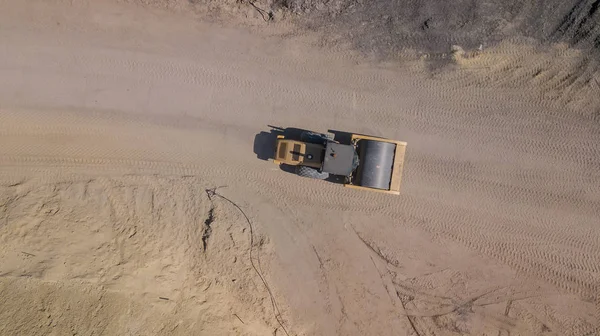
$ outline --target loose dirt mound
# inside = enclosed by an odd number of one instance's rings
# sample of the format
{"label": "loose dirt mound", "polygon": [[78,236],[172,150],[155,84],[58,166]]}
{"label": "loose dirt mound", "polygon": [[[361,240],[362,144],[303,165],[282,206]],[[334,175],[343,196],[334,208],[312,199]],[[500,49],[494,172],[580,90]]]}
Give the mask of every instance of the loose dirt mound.
{"label": "loose dirt mound", "polygon": [[[556,102],[567,107],[574,113],[600,121],[600,9],[600,2],[596,0],[507,1],[493,0],[480,1],[460,0],[446,1],[434,0],[380,1],[345,0],[295,0],[225,1],[217,0],[193,1],[186,5],[175,1],[154,1],[153,4],[175,8],[192,8],[200,12],[215,14],[223,17],[243,19],[244,23],[261,24],[270,18],[275,22],[293,22],[298,28],[311,30],[317,37],[319,45],[334,48],[347,46],[379,61],[402,61],[401,67],[409,67],[412,61],[419,60],[417,67],[433,76],[443,76],[460,87],[474,85],[481,87],[514,89],[528,86],[534,99],[547,102]],[[463,55],[457,55],[457,50],[464,51],[469,57]],[[281,34],[295,34],[286,30]]]}
{"label": "loose dirt mound", "polygon": [[489,46],[508,38],[522,37],[531,38],[544,42],[566,42],[579,47],[596,48],[600,47],[600,13],[598,9],[600,3],[596,0],[545,1],[541,0],[527,1],[512,1],[488,0],[482,1],[460,0],[445,1],[435,0],[379,1],[345,0],[325,1],[321,0],[275,0],[270,4],[271,8],[283,8],[301,14],[312,22],[312,27],[316,30],[340,28],[345,31],[344,35],[361,49],[368,52],[374,51],[383,55],[392,55],[406,48],[412,48],[427,52],[444,52],[453,44],[458,44],[470,49],[482,44]]}
{"label": "loose dirt mound", "polygon": [[242,18],[282,21],[292,18],[299,18],[295,22],[304,28],[309,28],[322,34],[325,40],[350,42],[361,51],[386,58],[394,57],[407,49],[430,53],[445,52],[453,45],[460,45],[467,49],[472,49],[482,45],[487,48],[506,40],[525,40],[544,44],[565,43],[577,48],[590,49],[600,52],[600,2],[596,0],[539,0],[527,1],[511,0],[507,1],[495,0],[474,1],[470,0],[410,0],[394,1],[378,0],[374,1],[354,0],[205,0],[125,0],[131,2],[186,11],[192,9],[205,13],[233,15]]}
{"label": "loose dirt mound", "polygon": [[[327,45],[349,43],[362,52],[381,60],[423,58],[427,70],[436,76],[442,67],[447,80],[455,81],[460,86],[466,84],[481,87],[500,87],[509,88],[528,87],[538,94],[537,99],[545,101],[558,101],[588,117],[600,120],[600,1],[595,0],[547,1],[472,1],[460,0],[446,1],[434,0],[378,1],[342,0],[333,1],[303,0],[274,2],[295,12],[302,13],[304,25],[320,34]],[[451,55],[455,46],[477,55],[473,60],[460,62],[460,67],[452,68]]]}
{"label": "loose dirt mound", "polygon": [[[244,218],[234,211],[222,211],[223,203],[208,198],[200,181],[190,178],[184,179],[124,177],[115,179],[99,178],[52,182],[32,180],[0,188],[0,236],[2,240],[0,278],[0,299],[6,303],[0,311],[0,317],[3,321],[0,331],[2,335],[83,334],[152,334],[163,333],[187,335],[200,332],[222,335],[240,334],[263,335],[273,330],[270,325],[271,303],[264,295],[266,290],[249,262],[250,233]],[[260,250],[260,240],[254,250]]]}

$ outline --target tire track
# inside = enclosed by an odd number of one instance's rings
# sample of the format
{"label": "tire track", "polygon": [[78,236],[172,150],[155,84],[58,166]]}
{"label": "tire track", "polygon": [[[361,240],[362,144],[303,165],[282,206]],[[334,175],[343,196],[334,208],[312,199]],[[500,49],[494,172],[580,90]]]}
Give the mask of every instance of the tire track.
{"label": "tire track", "polygon": [[[457,213],[458,209],[431,204],[424,205],[422,200],[415,204],[407,204],[396,211],[385,209],[370,209],[363,207],[353,209],[358,212],[370,212],[390,217],[407,225],[414,226],[442,236],[448,236],[472,249],[493,257],[530,276],[539,277],[555,285],[559,288],[582,295],[592,300],[598,300],[597,295],[598,286],[597,281],[598,269],[596,261],[600,256],[600,252],[597,241],[581,242],[582,237],[596,240],[590,233],[582,234],[577,238],[571,235],[567,235],[567,242],[564,234],[554,232],[555,226],[525,231],[520,223],[508,226],[496,224],[504,220],[482,213],[468,214],[463,211]],[[544,243],[553,242],[559,246],[567,244],[582,252],[565,256],[559,254],[565,252],[564,248],[557,254],[552,254],[548,252],[540,252],[537,246],[501,243],[503,240],[512,241],[517,237],[531,237],[535,241]],[[428,208],[432,214],[443,213],[444,217],[439,219],[423,217],[414,218],[414,211],[419,214],[420,210],[409,210]],[[297,202],[308,206],[318,206],[329,198],[316,199],[312,194],[313,202]],[[583,271],[578,277],[563,268],[559,271],[555,265],[567,266],[569,270],[579,269]],[[528,260],[529,256],[537,256],[541,261]],[[445,223],[465,223],[454,227]],[[335,209],[338,207],[327,204],[326,209]],[[282,197],[278,195],[271,198],[273,202]],[[480,234],[474,237],[475,232],[487,232],[487,234]],[[416,220],[407,220],[406,215]],[[573,269],[574,262],[578,263]],[[477,229],[474,225],[482,227]]]}
{"label": "tire track", "polygon": [[[50,160],[37,158],[5,157],[3,161],[16,162],[20,165],[27,162],[44,166],[54,161],[54,165],[63,166],[69,165],[85,167],[94,165],[99,166],[113,165],[117,167],[128,166],[132,167],[141,166],[150,169],[177,174],[194,173],[194,170],[204,170],[203,174],[232,176],[243,173],[243,169],[225,172],[218,172],[214,170],[198,169],[199,165],[174,164],[170,162],[145,162],[137,160],[117,160],[74,158],[63,158]],[[383,213],[392,217],[396,216],[400,211],[385,202],[378,206],[365,207],[366,204],[377,204],[377,197],[369,195],[357,195],[351,202],[347,200],[335,202],[336,197],[334,196],[339,189],[329,189],[325,192],[321,191],[315,191],[317,188],[306,183],[298,192],[306,197],[298,203],[306,205],[314,205],[316,200],[324,201],[327,208],[343,210],[357,209],[361,211]],[[263,185],[266,183],[270,185],[266,190],[285,190],[285,180],[264,180],[262,174],[249,172],[250,176]],[[465,244],[468,231],[463,230],[456,233],[456,228],[446,227],[442,234],[454,234],[454,238]],[[530,267],[546,270],[546,274],[554,275],[550,264],[534,262],[532,266],[521,266],[525,268]],[[514,250],[515,247],[495,245],[494,249],[483,251],[502,259],[503,255],[498,255],[496,251],[501,251],[507,248]],[[571,279],[569,281],[585,287],[585,282],[589,283],[589,279],[583,282]],[[470,243],[471,247],[481,250],[483,244]],[[460,222],[460,215],[453,218],[449,218],[448,221],[455,222]],[[492,232],[496,237],[506,234],[506,231]],[[287,199],[292,197],[289,195],[281,194],[277,196]],[[453,209],[444,209],[438,212],[449,212]],[[554,241],[561,238],[557,232]],[[479,242],[488,240],[480,236]],[[549,255],[542,255],[541,258],[547,258]],[[493,225],[485,230],[493,229]],[[511,234],[515,236],[522,232]],[[519,252],[512,252],[513,256]],[[298,197],[293,199],[298,202]],[[587,246],[599,246],[593,244]],[[526,255],[532,253],[526,251]],[[583,244],[577,247],[586,246]]]}

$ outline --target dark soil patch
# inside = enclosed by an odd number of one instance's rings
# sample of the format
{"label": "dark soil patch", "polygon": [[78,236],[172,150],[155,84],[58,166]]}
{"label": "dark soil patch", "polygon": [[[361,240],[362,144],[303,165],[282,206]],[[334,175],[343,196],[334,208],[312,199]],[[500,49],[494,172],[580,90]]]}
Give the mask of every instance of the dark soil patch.
{"label": "dark soil patch", "polygon": [[431,53],[447,52],[453,44],[459,45],[465,49],[490,46],[502,40],[512,38],[532,38],[543,43],[566,42],[579,48],[600,49],[600,0],[460,0],[274,0],[269,4],[272,10],[283,9],[300,14],[307,28],[324,33],[335,32],[354,44],[361,51],[381,57],[387,57],[408,49]]}

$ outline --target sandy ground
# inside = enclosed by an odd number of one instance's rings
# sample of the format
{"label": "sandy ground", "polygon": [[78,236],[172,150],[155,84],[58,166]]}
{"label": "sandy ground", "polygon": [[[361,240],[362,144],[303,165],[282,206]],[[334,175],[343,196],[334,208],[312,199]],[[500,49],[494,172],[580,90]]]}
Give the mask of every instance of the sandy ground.
{"label": "sandy ground", "polygon": [[[564,63],[552,63],[556,56],[503,45],[474,60],[457,59],[466,72],[442,73],[432,79],[423,63],[375,66],[348,52],[327,52],[313,46],[311,37],[281,37],[284,25],[258,35],[242,29],[203,24],[193,18],[121,4],[91,4],[83,2],[28,2],[0,1],[0,320],[1,335],[474,335],[597,335],[600,329],[600,127],[594,119],[594,91],[586,99],[564,99]],[[331,129],[372,134],[408,141],[402,195],[394,197],[345,189],[338,185],[299,178],[257,158],[255,141],[268,124],[325,131]],[[538,67],[542,58],[548,66],[528,77],[528,61]],[[564,49],[559,56],[578,64]],[[593,75],[584,88],[594,90]]]}

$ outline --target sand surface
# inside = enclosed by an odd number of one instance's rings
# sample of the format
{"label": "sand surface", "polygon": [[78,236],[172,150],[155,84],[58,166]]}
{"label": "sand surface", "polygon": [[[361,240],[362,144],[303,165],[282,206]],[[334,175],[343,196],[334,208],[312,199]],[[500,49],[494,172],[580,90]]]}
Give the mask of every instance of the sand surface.
{"label": "sand surface", "polygon": [[[284,37],[285,24],[259,32],[204,23],[194,17],[126,4],[73,1],[4,1],[0,1],[0,319],[1,335],[589,335],[600,333],[600,127],[595,116],[600,89],[594,73],[585,72],[585,83],[567,76],[569,69],[580,67],[577,53],[559,46],[546,53],[505,44],[475,57],[454,59],[463,70],[431,74],[423,62],[374,65],[350,52],[317,49],[310,35]],[[269,125],[366,133],[409,142],[400,197],[350,190],[332,183],[305,179],[285,172],[255,154]]]}

